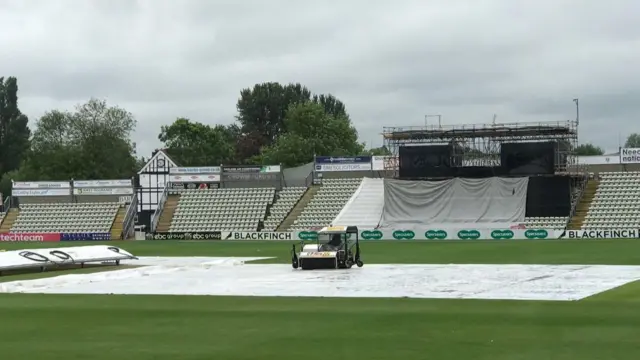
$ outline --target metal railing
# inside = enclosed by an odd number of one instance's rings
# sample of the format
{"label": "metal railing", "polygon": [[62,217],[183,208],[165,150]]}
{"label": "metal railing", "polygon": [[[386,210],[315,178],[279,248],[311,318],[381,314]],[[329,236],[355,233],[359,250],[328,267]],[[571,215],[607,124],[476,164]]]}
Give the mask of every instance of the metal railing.
{"label": "metal railing", "polygon": [[153,233],[155,232],[164,206],[168,198],[168,185],[165,185],[165,187],[161,196],[158,203],[157,207],[152,216],[151,221],[150,232]]}
{"label": "metal railing", "polygon": [[8,213],[11,207],[11,196],[7,196],[4,201],[3,204],[3,211]]}
{"label": "metal railing", "polygon": [[125,217],[123,221],[123,228],[122,239],[128,239],[133,236],[135,225],[135,219],[137,214],[137,210],[138,202],[137,192],[134,193],[128,206]]}
{"label": "metal railing", "polygon": [[574,200],[573,198],[572,205],[570,215],[567,220],[566,226],[568,226],[571,220],[576,214],[578,205],[579,205],[584,195],[586,188],[587,185],[590,180],[594,180],[596,179],[591,179],[589,178],[589,174],[588,172],[584,172],[583,177],[577,196],[576,195]]}

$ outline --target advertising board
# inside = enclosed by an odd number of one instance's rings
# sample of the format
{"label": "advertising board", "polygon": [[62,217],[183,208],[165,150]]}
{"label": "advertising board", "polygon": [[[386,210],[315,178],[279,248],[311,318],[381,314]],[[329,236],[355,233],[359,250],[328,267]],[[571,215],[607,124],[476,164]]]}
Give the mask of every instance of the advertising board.
{"label": "advertising board", "polygon": [[184,175],[201,174],[216,174],[221,172],[221,167],[217,166],[212,167],[172,167],[168,170],[170,174],[180,174]]}
{"label": "advertising board", "polygon": [[621,148],[620,151],[620,163],[623,164],[631,164],[640,163],[640,148]]}
{"label": "advertising board", "polygon": [[106,241],[111,240],[111,234],[107,232],[103,233],[64,233],[60,234],[60,241]]}
{"label": "advertising board", "polygon": [[222,238],[224,240],[300,240],[295,238],[296,232],[224,232]]}
{"label": "advertising board", "polygon": [[146,235],[146,240],[191,240],[196,241],[200,240],[204,241],[213,240],[221,240],[222,235],[220,231],[213,231],[211,232],[162,232],[150,233]]}
{"label": "advertising board", "polygon": [[262,166],[240,165],[235,166],[223,166],[222,169],[223,173],[277,173],[281,171],[280,165]]}
{"label": "advertising board", "polygon": [[170,182],[175,183],[207,183],[220,182],[220,174],[210,174],[208,175],[170,175],[169,178]]}
{"label": "advertising board", "polygon": [[59,189],[16,189],[12,190],[12,196],[20,197],[21,196],[29,197],[44,196],[66,196],[70,195],[70,188],[63,189],[57,188]]}
{"label": "advertising board", "polygon": [[132,195],[134,190],[130,187],[116,187],[106,188],[94,187],[92,188],[74,188],[73,192],[75,196],[76,195]]}
{"label": "advertising board", "polygon": [[[359,238],[362,240],[504,240],[527,239],[557,239],[563,230],[547,229],[512,229],[508,228],[492,229],[478,229],[470,228],[462,229],[434,228],[421,230],[411,229],[359,229]],[[318,231],[314,230],[301,230],[303,231],[283,232],[222,232],[222,240],[305,240],[312,241],[317,240],[318,235]]]}
{"label": "advertising board", "polygon": [[567,230],[562,233],[558,238],[567,239],[621,239],[640,238],[640,229],[611,229],[607,230]]}
{"label": "advertising board", "polygon": [[74,188],[81,188],[102,187],[132,187],[132,179],[122,179],[120,180],[85,180],[73,181]]}
{"label": "advertising board", "polygon": [[345,156],[337,157],[319,156],[315,158],[315,171],[321,172],[344,171],[367,171],[372,170],[372,156]]}
{"label": "advertising board", "polygon": [[60,241],[61,237],[61,233],[0,233],[0,242],[56,242]]}
{"label": "advertising board", "polygon": [[69,182],[60,181],[56,182],[50,181],[52,182],[44,181],[40,182],[12,182],[12,189],[67,189],[71,187]]}

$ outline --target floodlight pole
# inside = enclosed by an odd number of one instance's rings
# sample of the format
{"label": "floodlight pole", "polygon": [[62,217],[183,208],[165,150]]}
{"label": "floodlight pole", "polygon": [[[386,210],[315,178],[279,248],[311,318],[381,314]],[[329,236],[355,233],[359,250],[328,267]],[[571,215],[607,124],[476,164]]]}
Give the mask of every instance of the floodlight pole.
{"label": "floodlight pole", "polygon": [[579,123],[580,118],[579,105],[579,100],[580,99],[576,98],[572,100],[574,101],[576,108],[576,125],[580,124]]}

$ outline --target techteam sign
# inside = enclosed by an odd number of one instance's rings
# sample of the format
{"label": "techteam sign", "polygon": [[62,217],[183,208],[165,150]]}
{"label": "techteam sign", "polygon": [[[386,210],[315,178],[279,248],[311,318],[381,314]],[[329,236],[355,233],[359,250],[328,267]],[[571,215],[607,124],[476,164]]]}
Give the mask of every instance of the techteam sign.
{"label": "techteam sign", "polygon": [[0,241],[3,242],[57,242],[61,240],[61,234],[57,233],[0,233]]}
{"label": "techteam sign", "polygon": [[640,229],[622,229],[620,230],[568,230],[559,238],[574,239],[610,239],[633,238],[640,238]]}

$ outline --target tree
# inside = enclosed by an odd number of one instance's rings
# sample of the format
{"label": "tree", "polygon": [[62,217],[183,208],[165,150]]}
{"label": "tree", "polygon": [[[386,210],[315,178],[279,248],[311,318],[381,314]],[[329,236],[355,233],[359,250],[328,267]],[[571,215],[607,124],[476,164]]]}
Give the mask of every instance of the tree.
{"label": "tree", "polygon": [[373,156],[387,156],[391,155],[391,152],[384,146],[383,146],[376,148],[372,148],[364,152],[367,154]]}
{"label": "tree", "polygon": [[625,148],[640,148],[640,134],[636,133],[631,133],[628,137],[625,143]]}
{"label": "tree", "polygon": [[208,166],[215,164],[232,163],[235,159],[235,142],[237,135],[237,127],[226,127],[221,125],[211,126],[196,122],[192,122],[188,119],[182,118],[178,118],[175,122],[168,126],[162,126],[159,140],[163,142],[168,153],[176,162],[183,166]]}
{"label": "tree", "polygon": [[242,135],[238,137],[239,146],[238,151],[239,161],[244,161],[248,158],[259,154],[261,147],[272,145],[280,135],[288,131],[285,121],[286,114],[290,106],[311,101],[321,105],[327,113],[337,117],[348,117],[345,105],[331,94],[312,95],[308,88],[298,83],[283,85],[279,83],[270,82],[255,85],[251,88],[243,89],[237,104],[239,128]]}
{"label": "tree", "polygon": [[33,136],[31,149],[28,154],[24,167],[20,169],[20,173],[30,180],[100,179],[129,178],[136,173],[135,144],[130,140],[130,136],[136,125],[136,121],[131,113],[118,107],[109,107],[105,101],[90,99],[87,103],[77,106],[75,112],[70,112],[54,110],[46,113],[37,121],[37,128]]}
{"label": "tree", "polygon": [[322,94],[313,96],[313,101],[317,103],[322,105],[326,113],[334,116],[335,117],[339,117],[343,116],[348,118],[348,115],[346,111],[346,106],[339,100],[332,95],[331,94],[327,95]]}
{"label": "tree", "polygon": [[10,77],[5,80],[0,77],[0,176],[5,173],[19,168],[29,147],[30,130],[28,126],[28,119],[25,115],[21,113],[18,107],[18,92],[17,79],[14,77]]}
{"label": "tree", "polygon": [[577,155],[582,156],[587,156],[604,155],[604,150],[601,148],[594,145],[590,143],[585,143],[587,144],[582,144],[577,147],[575,151]]}
{"label": "tree", "polygon": [[288,131],[277,138],[274,144],[263,149],[260,160],[265,164],[282,164],[290,167],[297,166],[313,161],[314,155],[337,156],[350,156],[361,155],[365,148],[358,141],[358,133],[346,116],[334,116],[325,112],[324,106],[312,101],[304,103],[291,105],[283,122]]}

